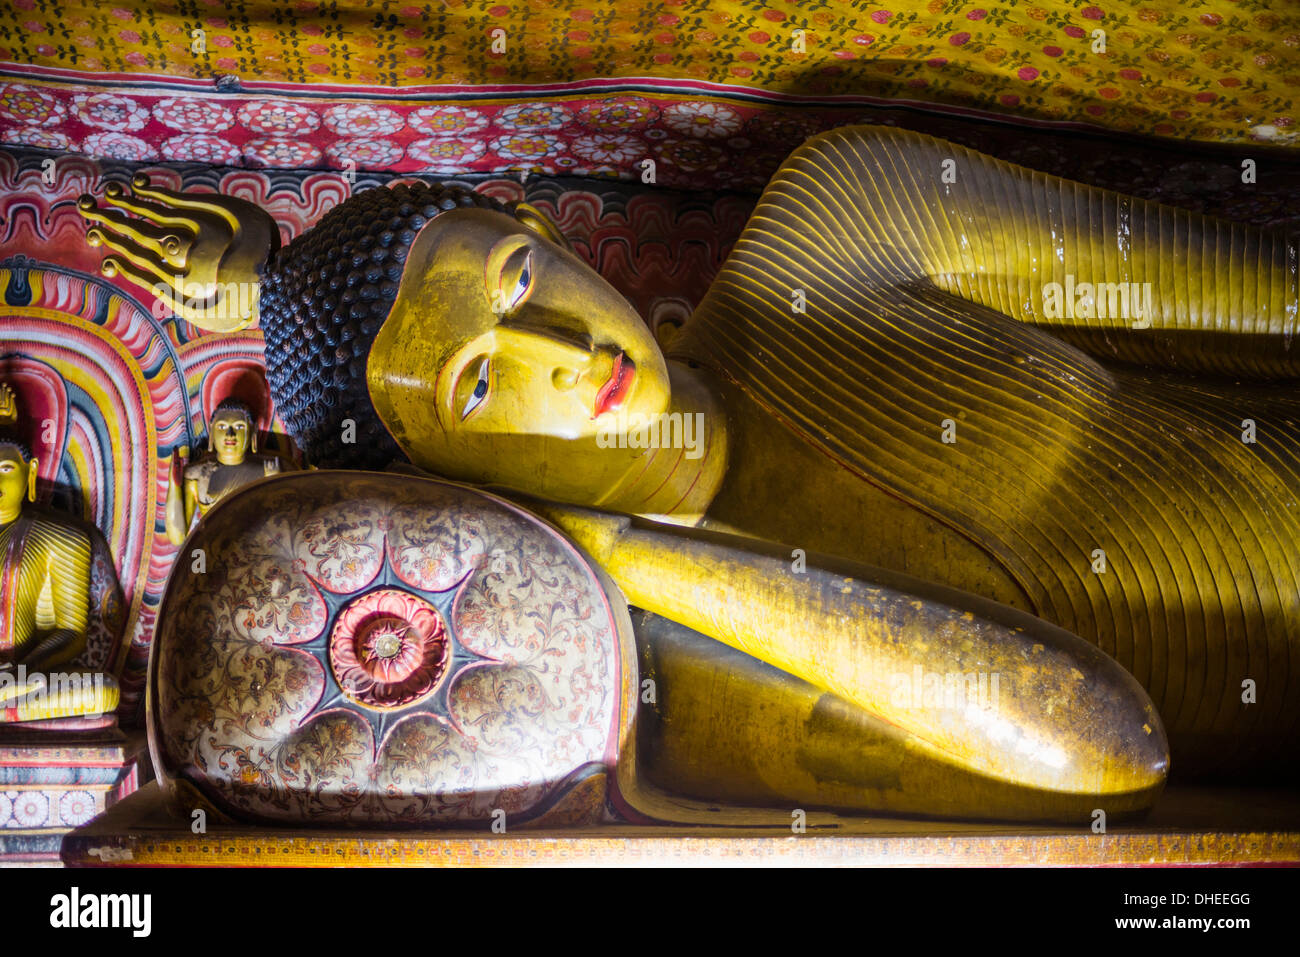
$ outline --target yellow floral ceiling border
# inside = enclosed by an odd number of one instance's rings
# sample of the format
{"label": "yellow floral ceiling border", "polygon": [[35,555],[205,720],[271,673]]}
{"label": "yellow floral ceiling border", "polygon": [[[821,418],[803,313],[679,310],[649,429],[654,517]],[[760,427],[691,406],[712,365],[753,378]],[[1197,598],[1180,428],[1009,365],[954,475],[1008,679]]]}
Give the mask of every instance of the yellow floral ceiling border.
{"label": "yellow floral ceiling border", "polygon": [[169,78],[216,82],[221,78],[334,90],[359,89],[430,94],[437,88],[569,83],[600,78],[665,80],[779,94],[821,104],[859,97],[992,111],[1004,115],[1209,142],[1293,144],[1297,114],[1293,91],[1300,87],[1300,5],[1259,0],[1063,0],[1035,3],[940,0],[842,0],[838,2],[755,0],[665,0],[661,3],[583,0],[439,0],[425,4],[404,0],[106,0],[10,0],[0,11],[0,69],[27,82],[48,76],[84,75],[99,84],[126,86]]}

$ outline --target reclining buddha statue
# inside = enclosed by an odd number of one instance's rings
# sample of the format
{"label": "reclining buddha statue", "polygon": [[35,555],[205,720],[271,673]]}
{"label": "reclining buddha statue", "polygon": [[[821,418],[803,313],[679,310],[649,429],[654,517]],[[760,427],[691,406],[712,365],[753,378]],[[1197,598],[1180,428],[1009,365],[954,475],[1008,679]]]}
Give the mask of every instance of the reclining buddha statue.
{"label": "reclining buddha statue", "polygon": [[[1295,664],[1300,622],[1299,400],[1279,385],[1300,373],[1289,346],[1298,319],[1294,249],[1267,233],[1023,169],[931,137],[890,128],[847,127],[809,138],[777,171],[709,293],[665,353],[630,305],[575,254],[540,212],[457,188],[413,183],[358,193],[283,250],[266,213],[236,198],[169,191],[136,177],[133,197],[111,185],[104,210],[83,196],[89,240],[111,251],[102,268],[148,288],[190,322],[218,331],[260,323],[273,395],[291,433],[315,466],[379,469],[402,459],[433,476],[500,490],[558,527],[592,556],[642,615],[643,660],[673,692],[659,701],[651,774],[715,802],[770,796],[795,779],[823,806],[982,816],[1051,817],[1088,796],[1126,794],[1129,808],[1152,802],[1170,765],[1184,773],[1269,772],[1294,757],[1300,694]],[[1002,747],[979,714],[937,715],[900,704],[898,674],[937,656],[1017,679],[1002,721],[1051,747]],[[765,667],[860,710],[853,720],[823,721],[824,709],[764,709]],[[945,794],[939,767],[1027,787],[1037,796],[1025,808],[989,807],[980,788]],[[234,283],[261,283],[255,309],[245,316],[221,308]]]}

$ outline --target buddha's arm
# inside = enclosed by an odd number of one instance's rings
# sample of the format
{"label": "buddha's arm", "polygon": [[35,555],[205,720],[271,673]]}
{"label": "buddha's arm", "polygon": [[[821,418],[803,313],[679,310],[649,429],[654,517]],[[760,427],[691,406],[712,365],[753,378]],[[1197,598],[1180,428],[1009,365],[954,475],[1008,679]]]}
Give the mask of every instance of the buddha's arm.
{"label": "buddha's arm", "polygon": [[71,661],[84,650],[87,636],[88,618],[88,597],[90,589],[90,545],[85,538],[60,529],[41,533],[40,545],[44,548],[43,562],[50,600],[37,610],[37,640],[23,656],[23,662],[32,671]]}
{"label": "buddha's arm", "polygon": [[[589,551],[623,591],[629,603],[667,617],[785,671],[878,715],[959,764],[1000,781],[1052,791],[1098,794],[1130,793],[1160,786],[1168,756],[1162,727],[1145,692],[1113,661],[1082,640],[1040,620],[986,600],[877,569],[808,556],[806,569],[794,571],[789,553],[744,539],[664,526],[600,512],[527,500],[526,505],[553,521]],[[1000,692],[997,707],[944,707],[916,699],[917,673],[945,682],[998,681]]]}
{"label": "buddha's arm", "polygon": [[176,466],[174,452],[173,458],[169,460],[169,479],[164,514],[164,524],[168,539],[174,545],[181,545],[188,530],[187,509],[187,485],[180,470]]}
{"label": "buddha's arm", "polygon": [[194,517],[199,508],[199,484],[197,479],[186,478],[184,485],[185,490],[184,499],[185,506],[184,511],[184,531],[182,535],[182,540],[194,523]]}
{"label": "buddha's arm", "polygon": [[[872,286],[931,284],[953,295],[1047,329],[1096,356],[1187,370],[1262,377],[1300,376],[1300,353],[1288,349],[1297,327],[1297,247],[1287,237],[1024,169],[942,140],[892,128],[862,126],[837,129],[811,139],[795,152],[773,179],[751,221],[760,245],[765,222],[782,233],[794,222],[816,254],[854,261]],[[790,266],[777,246],[770,250],[774,267]]]}

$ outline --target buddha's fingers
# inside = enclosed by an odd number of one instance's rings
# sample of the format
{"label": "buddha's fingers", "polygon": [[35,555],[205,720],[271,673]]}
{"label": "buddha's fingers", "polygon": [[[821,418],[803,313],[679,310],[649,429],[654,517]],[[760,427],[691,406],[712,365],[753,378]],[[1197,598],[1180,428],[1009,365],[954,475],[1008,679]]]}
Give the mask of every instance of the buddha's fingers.
{"label": "buddha's fingers", "polygon": [[137,174],[132,181],[132,186],[136,195],[159,201],[173,208],[193,210],[218,216],[234,231],[240,226],[239,218],[231,208],[232,204],[240,202],[218,194],[187,194],[161,186],[151,185],[146,174]]}
{"label": "buddha's fingers", "polygon": [[86,221],[108,227],[113,234],[125,237],[174,268],[183,268],[194,235],[176,229],[156,226],[144,221],[129,218],[125,214],[111,210],[102,210],[97,207],[92,197],[83,196],[78,203],[81,217]]}
{"label": "buddha's fingers", "polygon": [[1144,690],[1118,664],[1084,640],[1033,617],[977,597],[865,566],[806,556],[806,567],[792,572],[789,553],[746,539],[664,526],[588,510],[525,501],[583,545],[619,585],[629,603],[663,615],[837,695],[896,725],[970,770],[1019,786],[1098,795],[1158,792],[1167,769],[1168,751],[1163,726]]}

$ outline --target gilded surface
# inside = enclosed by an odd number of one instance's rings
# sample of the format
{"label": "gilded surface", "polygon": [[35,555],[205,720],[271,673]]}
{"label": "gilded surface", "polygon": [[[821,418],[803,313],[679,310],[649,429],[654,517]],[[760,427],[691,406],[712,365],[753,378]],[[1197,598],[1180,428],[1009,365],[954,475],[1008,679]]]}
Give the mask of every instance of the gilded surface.
{"label": "gilded surface", "polygon": [[[1132,672],[1150,692],[1170,731],[1175,763],[1190,769],[1255,767],[1293,755],[1300,696],[1294,664],[1300,627],[1297,490],[1300,486],[1300,402],[1265,381],[1297,374],[1289,346],[1297,321],[1297,262],[1293,246],[1268,233],[1043,176],[915,133],[862,126],[822,134],[799,148],[773,180],[734,252],[673,351],[709,365],[826,455],[923,516],[977,544],[1023,592],[1028,610],[1094,642]],[[1077,295],[1072,314],[1048,315],[1048,285],[1113,283],[1148,291],[1150,305]],[[976,555],[935,563],[925,577],[988,593],[986,561]],[[743,510],[729,505],[734,525],[772,538],[776,511],[751,499]],[[896,568],[899,543],[861,536],[855,555]],[[782,507],[801,531],[787,542],[825,548],[797,505]],[[794,289],[805,291],[807,312],[790,309]],[[1247,679],[1261,690],[1257,704],[1242,700]],[[944,162],[954,162],[955,181],[943,181]]]}
{"label": "gilded surface", "polygon": [[[1170,767],[1164,725],[1171,727],[1175,764],[1189,769],[1262,768],[1293,751],[1289,603],[1296,593],[1285,551],[1295,456],[1288,440],[1246,442],[1233,420],[1258,419],[1283,432],[1295,403],[1246,385],[1227,389],[1208,376],[1292,376],[1286,349],[1295,319],[1294,255],[1274,236],[1030,172],[929,137],[878,127],[849,127],[809,139],[774,178],[729,261],[668,357],[624,301],[556,239],[543,218],[426,189],[366,194],[266,267],[303,272],[307,319],[287,300],[263,311],[270,367],[291,366],[309,406],[333,410],[305,360],[322,336],[345,401],[374,412],[410,460],[438,475],[608,510],[601,514],[528,501],[588,551],[634,604],[777,670],[726,665],[706,643],[659,656],[677,704],[660,706],[651,774],[667,790],[679,779],[699,798],[1026,819],[1079,817],[1095,798],[1114,814],[1150,806]],[[280,533],[340,556],[319,566],[324,588],[351,592],[386,569],[370,518],[348,531],[296,512]],[[912,673],[1005,682],[1001,702],[947,706],[899,691]],[[729,701],[723,677],[755,701],[786,679],[802,683],[780,706],[744,725],[723,727]],[[625,441],[634,417],[699,425],[666,444]],[[716,769],[702,767],[696,739],[708,727],[729,750]],[[477,516],[465,512],[439,533],[472,552]],[[365,751],[360,724],[339,718],[346,765]],[[686,808],[630,798],[633,811],[676,821]],[[804,755],[763,778],[762,757],[783,746]],[[346,234],[353,272],[318,248]],[[301,439],[340,444],[327,413]],[[393,206],[392,229],[376,234],[364,211]],[[520,625],[487,607],[498,645]],[[626,758],[618,767],[626,798],[639,768]],[[400,276],[379,266],[400,239]],[[456,634],[469,655],[484,653],[460,622]],[[664,524],[631,523],[607,512],[639,514]],[[1247,681],[1265,696],[1243,708]],[[256,784],[264,762],[249,760],[247,775]]]}

